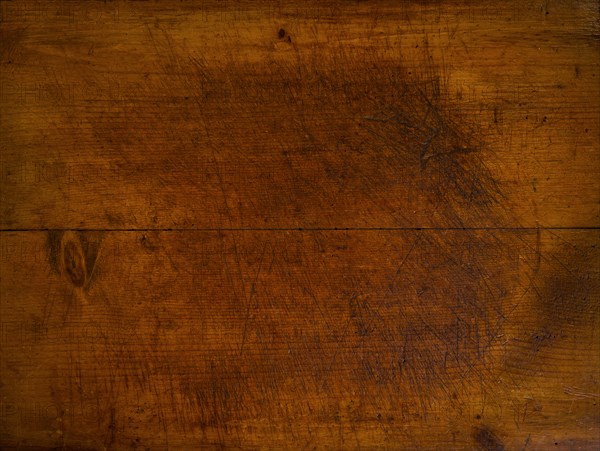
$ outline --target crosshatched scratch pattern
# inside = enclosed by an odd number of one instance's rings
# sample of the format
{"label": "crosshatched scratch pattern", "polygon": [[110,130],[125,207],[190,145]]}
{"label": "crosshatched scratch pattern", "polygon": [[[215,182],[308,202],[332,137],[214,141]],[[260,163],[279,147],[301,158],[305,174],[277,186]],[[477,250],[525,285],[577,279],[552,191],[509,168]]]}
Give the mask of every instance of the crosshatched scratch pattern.
{"label": "crosshatched scratch pattern", "polygon": [[0,447],[8,449],[466,449],[596,449],[600,446],[599,237],[600,102],[599,11],[595,2],[514,2],[474,5],[459,1],[251,2],[0,2]]}

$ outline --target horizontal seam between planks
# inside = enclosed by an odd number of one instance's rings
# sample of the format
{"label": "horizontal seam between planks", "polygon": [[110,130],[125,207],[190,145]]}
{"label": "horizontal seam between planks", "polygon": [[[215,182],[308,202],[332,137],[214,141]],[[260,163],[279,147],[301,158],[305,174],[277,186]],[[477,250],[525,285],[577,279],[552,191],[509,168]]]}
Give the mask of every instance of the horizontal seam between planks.
{"label": "horizontal seam between planks", "polygon": [[550,231],[557,230],[600,230],[600,226],[568,227],[568,226],[563,227],[315,227],[273,228],[22,228],[0,229],[0,232],[38,232],[61,231],[90,232],[149,232],[153,231],[168,232],[248,232],[275,231],[347,231],[529,231],[546,230]]}

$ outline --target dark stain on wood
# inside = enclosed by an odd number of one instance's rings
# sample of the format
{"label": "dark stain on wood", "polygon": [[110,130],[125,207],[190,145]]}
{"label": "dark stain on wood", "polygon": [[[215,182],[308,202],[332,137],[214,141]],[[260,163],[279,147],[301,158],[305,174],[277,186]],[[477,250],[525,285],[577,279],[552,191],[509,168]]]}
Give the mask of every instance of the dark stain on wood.
{"label": "dark stain on wood", "polygon": [[558,333],[565,327],[581,326],[583,321],[587,321],[590,315],[597,315],[600,311],[600,303],[595,295],[600,289],[597,278],[598,264],[594,244],[583,247],[576,247],[568,242],[560,241],[556,253],[545,255],[538,253],[540,261],[539,265],[544,265],[550,268],[549,275],[541,280],[533,279],[532,284],[539,292],[537,310],[540,314],[542,327],[548,328]]}
{"label": "dark stain on wood", "polygon": [[85,284],[86,278],[86,264],[84,255],[81,247],[81,243],[72,239],[67,239],[62,246],[62,267],[68,277],[75,286],[81,287]]}
{"label": "dark stain on wood", "polygon": [[61,267],[59,263],[61,251],[62,237],[64,233],[63,231],[55,230],[51,230],[47,232],[48,261],[52,270],[58,273]]}
{"label": "dark stain on wood", "polygon": [[76,231],[78,232],[52,230],[47,232],[48,261],[51,269],[57,272],[62,273],[77,287],[83,287],[88,285],[95,270],[100,246],[103,236],[103,232],[90,232]]}
{"label": "dark stain on wood", "polygon": [[482,425],[474,428],[473,435],[474,440],[477,447],[480,451],[504,451],[505,447],[501,440],[488,426]]}
{"label": "dark stain on wood", "polygon": [[432,8],[421,2],[324,2],[296,6],[282,1],[273,10],[261,3],[111,2],[77,6],[39,2],[2,2],[2,58],[11,62],[0,72],[1,130],[1,371],[0,447],[145,448],[359,449],[373,448],[502,450],[549,444],[598,444],[598,256],[596,156],[598,124],[597,52],[591,50],[598,5],[561,3],[541,24],[539,10],[515,1],[490,6],[441,1]]}

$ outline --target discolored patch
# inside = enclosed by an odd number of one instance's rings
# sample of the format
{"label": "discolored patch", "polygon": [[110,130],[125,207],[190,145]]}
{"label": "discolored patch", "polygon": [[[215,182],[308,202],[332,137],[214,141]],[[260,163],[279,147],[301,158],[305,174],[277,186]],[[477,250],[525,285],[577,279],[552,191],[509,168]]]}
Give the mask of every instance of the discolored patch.
{"label": "discolored patch", "polygon": [[[474,391],[494,371],[498,353],[496,348],[512,306],[506,301],[521,291],[514,281],[519,237],[499,229],[512,221],[500,202],[503,194],[491,168],[495,150],[486,145],[485,133],[465,115],[440,75],[440,69],[427,57],[417,71],[400,60],[355,48],[326,53],[277,55],[274,64],[240,64],[236,57],[219,64],[182,56],[181,92],[189,99],[174,116],[141,117],[139,109],[99,118],[91,124],[95,137],[127,144],[133,134],[146,141],[131,125],[139,119],[158,131],[180,122],[184,113],[195,117],[211,133],[204,138],[198,133],[199,148],[222,149],[213,156],[163,148],[168,157],[153,162],[163,168],[166,161],[174,161],[163,176],[197,181],[199,172],[213,172],[219,175],[204,180],[201,192],[222,193],[208,201],[206,216],[215,215],[234,228],[243,223],[255,227],[257,218],[276,227],[297,226],[297,233],[237,234],[228,232],[200,239],[211,247],[210,259],[221,263],[206,270],[196,262],[208,257],[189,253],[199,236],[141,231],[136,237],[137,258],[146,262],[145,270],[137,269],[166,290],[157,299],[181,292],[157,317],[176,315],[178,301],[203,310],[210,306],[210,320],[197,320],[199,330],[217,324],[231,338],[202,361],[211,361],[224,352],[233,354],[210,370],[223,391],[249,405],[257,405],[256,393],[267,393],[274,399],[284,395],[286,383],[304,397],[318,399],[325,392],[333,398],[345,399],[357,392],[363,404],[377,398],[377,409],[394,413],[400,404],[408,403],[412,415],[425,415],[433,409],[431,401],[450,392]],[[178,380],[188,402],[193,399],[202,424],[211,424],[231,413],[216,404],[213,412],[204,408],[215,392],[203,369]],[[422,224],[427,230],[342,232],[338,226],[372,226],[370,212],[375,212],[378,225]],[[173,287],[188,273],[183,269],[173,278],[160,260],[167,256],[172,269],[192,268],[193,287]],[[116,358],[163,359],[154,341],[143,352]],[[230,120],[252,110],[252,143],[245,128]],[[177,343],[193,343],[198,336],[172,327]],[[227,191],[242,179],[253,190],[240,190],[235,203]],[[328,233],[312,230],[317,220],[311,211],[319,211],[319,224],[334,226]],[[147,290],[148,278],[128,282],[129,287],[138,282],[138,293]],[[206,165],[200,171],[189,156],[206,158]],[[461,229],[468,225],[493,226],[492,230]],[[180,239],[183,246],[169,249],[169,240]],[[279,29],[278,38],[287,39],[289,30]],[[296,406],[300,415],[309,415],[306,406]],[[285,119],[271,112],[286,109]],[[139,177],[131,164],[129,179]],[[168,363],[175,369],[181,364],[176,358]],[[153,153],[136,164],[147,164]],[[236,384],[222,382],[236,376]],[[273,176],[271,168],[284,168]],[[159,180],[144,180],[151,185]]]}
{"label": "discolored patch", "polygon": [[102,232],[76,232],[56,230],[49,230],[47,236],[48,262],[53,271],[63,274],[75,287],[83,287],[88,285],[95,268],[102,236]]}
{"label": "discolored patch", "polygon": [[76,287],[81,287],[85,284],[86,278],[86,266],[84,254],[80,243],[74,240],[68,239],[63,243],[62,256],[62,267],[65,274]]}
{"label": "discolored patch", "polygon": [[485,451],[504,451],[505,447],[503,443],[497,435],[486,425],[482,425],[474,428],[473,433],[473,437],[478,450]]}
{"label": "discolored patch", "polygon": [[[589,318],[590,314],[594,315],[598,313],[600,305],[592,293],[598,292],[597,267],[597,254],[595,250],[595,244],[584,246],[575,246],[571,243],[561,242],[553,253],[543,257],[541,263],[546,269],[545,278],[532,281],[540,294],[537,299],[537,311],[539,311],[542,322],[542,327],[549,328],[556,331],[569,324],[579,324]],[[581,268],[577,271],[573,271],[572,268]]]}
{"label": "discolored patch", "polygon": [[63,231],[53,230],[48,230],[47,236],[48,260],[51,268],[56,272],[60,272],[60,265],[59,261],[61,252],[62,237],[64,233]]}

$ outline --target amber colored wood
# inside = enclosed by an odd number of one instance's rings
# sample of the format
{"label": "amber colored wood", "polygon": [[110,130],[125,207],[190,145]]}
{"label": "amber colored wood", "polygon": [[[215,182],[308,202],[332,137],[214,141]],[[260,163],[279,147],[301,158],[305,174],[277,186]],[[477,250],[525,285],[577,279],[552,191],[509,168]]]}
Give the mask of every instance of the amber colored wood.
{"label": "amber colored wood", "polygon": [[[162,3],[2,2],[2,227],[6,229],[87,228],[224,228],[495,226],[589,227],[598,225],[600,107],[597,2],[566,3],[510,2],[476,6],[461,3],[327,2],[265,6],[253,3]],[[512,213],[501,221],[473,209],[473,198],[491,194],[486,184],[480,191],[477,184],[490,175],[503,191],[502,207]],[[446,165],[449,158],[460,161],[473,175],[455,190],[445,179],[461,176]],[[421,168],[418,159],[428,141],[424,156],[428,164]]]}
{"label": "amber colored wood", "polygon": [[600,176],[600,14],[597,2],[332,1],[316,2],[79,2],[0,1],[0,448],[5,449],[253,449],[594,450],[600,448]]}

